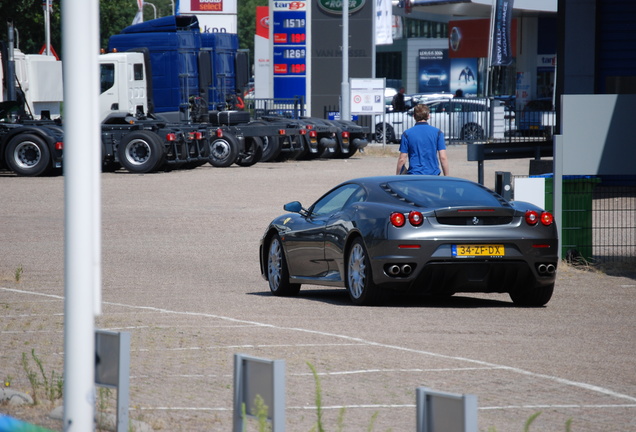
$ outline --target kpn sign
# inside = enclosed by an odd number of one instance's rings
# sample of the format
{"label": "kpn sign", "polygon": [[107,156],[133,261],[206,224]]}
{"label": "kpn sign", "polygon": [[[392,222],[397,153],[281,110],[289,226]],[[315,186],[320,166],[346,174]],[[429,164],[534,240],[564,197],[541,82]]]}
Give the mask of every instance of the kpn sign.
{"label": "kpn sign", "polygon": [[[343,0],[318,0],[318,5],[320,9],[327,13],[337,15],[342,15],[343,4]],[[348,0],[349,13],[354,13],[360,10],[365,5],[366,1],[364,0]]]}

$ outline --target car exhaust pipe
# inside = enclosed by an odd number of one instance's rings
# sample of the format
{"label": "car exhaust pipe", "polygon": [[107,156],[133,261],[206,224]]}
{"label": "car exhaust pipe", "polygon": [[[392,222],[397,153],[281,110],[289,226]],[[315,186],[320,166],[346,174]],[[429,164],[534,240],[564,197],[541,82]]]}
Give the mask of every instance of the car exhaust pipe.
{"label": "car exhaust pipe", "polygon": [[546,272],[549,274],[554,274],[556,270],[556,266],[552,264],[550,264],[546,266]]}
{"label": "car exhaust pipe", "polygon": [[400,267],[397,265],[391,265],[388,269],[388,271],[390,274],[395,276],[399,274],[400,272]]}
{"label": "car exhaust pipe", "polygon": [[406,276],[411,274],[412,270],[412,267],[408,264],[404,264],[403,266],[402,264],[401,270],[402,274]]}
{"label": "car exhaust pipe", "polygon": [[540,264],[538,267],[538,272],[541,274],[545,274],[547,271],[547,266],[544,264]]}

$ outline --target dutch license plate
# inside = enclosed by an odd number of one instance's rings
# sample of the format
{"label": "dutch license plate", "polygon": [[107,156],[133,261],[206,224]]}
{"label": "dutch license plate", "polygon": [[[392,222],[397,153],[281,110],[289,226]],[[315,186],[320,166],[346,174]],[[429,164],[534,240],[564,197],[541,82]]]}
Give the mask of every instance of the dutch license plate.
{"label": "dutch license plate", "polygon": [[500,244],[479,244],[475,245],[452,245],[452,255],[458,257],[474,257],[478,256],[483,257],[483,256],[492,257],[500,257],[505,255],[505,250],[504,245]]}

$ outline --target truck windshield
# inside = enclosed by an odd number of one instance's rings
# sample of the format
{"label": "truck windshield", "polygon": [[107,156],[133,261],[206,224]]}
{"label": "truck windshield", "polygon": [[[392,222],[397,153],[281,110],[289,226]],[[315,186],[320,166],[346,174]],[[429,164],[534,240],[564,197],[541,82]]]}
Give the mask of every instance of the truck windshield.
{"label": "truck windshield", "polygon": [[103,93],[113,87],[114,83],[114,64],[100,64],[100,85],[101,89],[100,92]]}

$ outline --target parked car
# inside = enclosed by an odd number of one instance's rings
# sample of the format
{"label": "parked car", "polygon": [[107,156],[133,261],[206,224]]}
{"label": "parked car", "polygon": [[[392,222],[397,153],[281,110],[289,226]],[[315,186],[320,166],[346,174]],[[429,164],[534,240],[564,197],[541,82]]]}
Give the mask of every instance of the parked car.
{"label": "parked car", "polygon": [[550,97],[546,99],[538,99],[529,101],[520,113],[516,116],[517,124],[517,130],[524,136],[551,138],[553,133],[553,129],[556,123],[556,113]]}
{"label": "parked car", "polygon": [[[445,98],[423,102],[431,109],[429,124],[441,129],[447,139],[460,139],[470,141],[484,139],[487,135],[489,111],[486,99],[470,99]],[[399,142],[403,132],[415,124],[413,113],[414,107],[403,113],[386,113],[386,142]],[[385,129],[383,125],[383,115],[375,115],[375,141],[382,141]]]}
{"label": "parked car", "polygon": [[445,296],[465,292],[508,293],[515,304],[526,306],[543,306],[550,300],[554,287],[558,257],[557,230],[551,214],[532,204],[524,202],[510,202],[479,184],[468,180],[448,177],[404,175],[360,178],[344,182],[329,191],[306,209],[297,200],[282,206],[288,213],[276,218],[268,225],[261,240],[259,253],[261,273],[273,294],[279,296],[298,296],[302,284],[319,285],[346,288],[353,304],[368,305],[381,303],[389,290]]}

